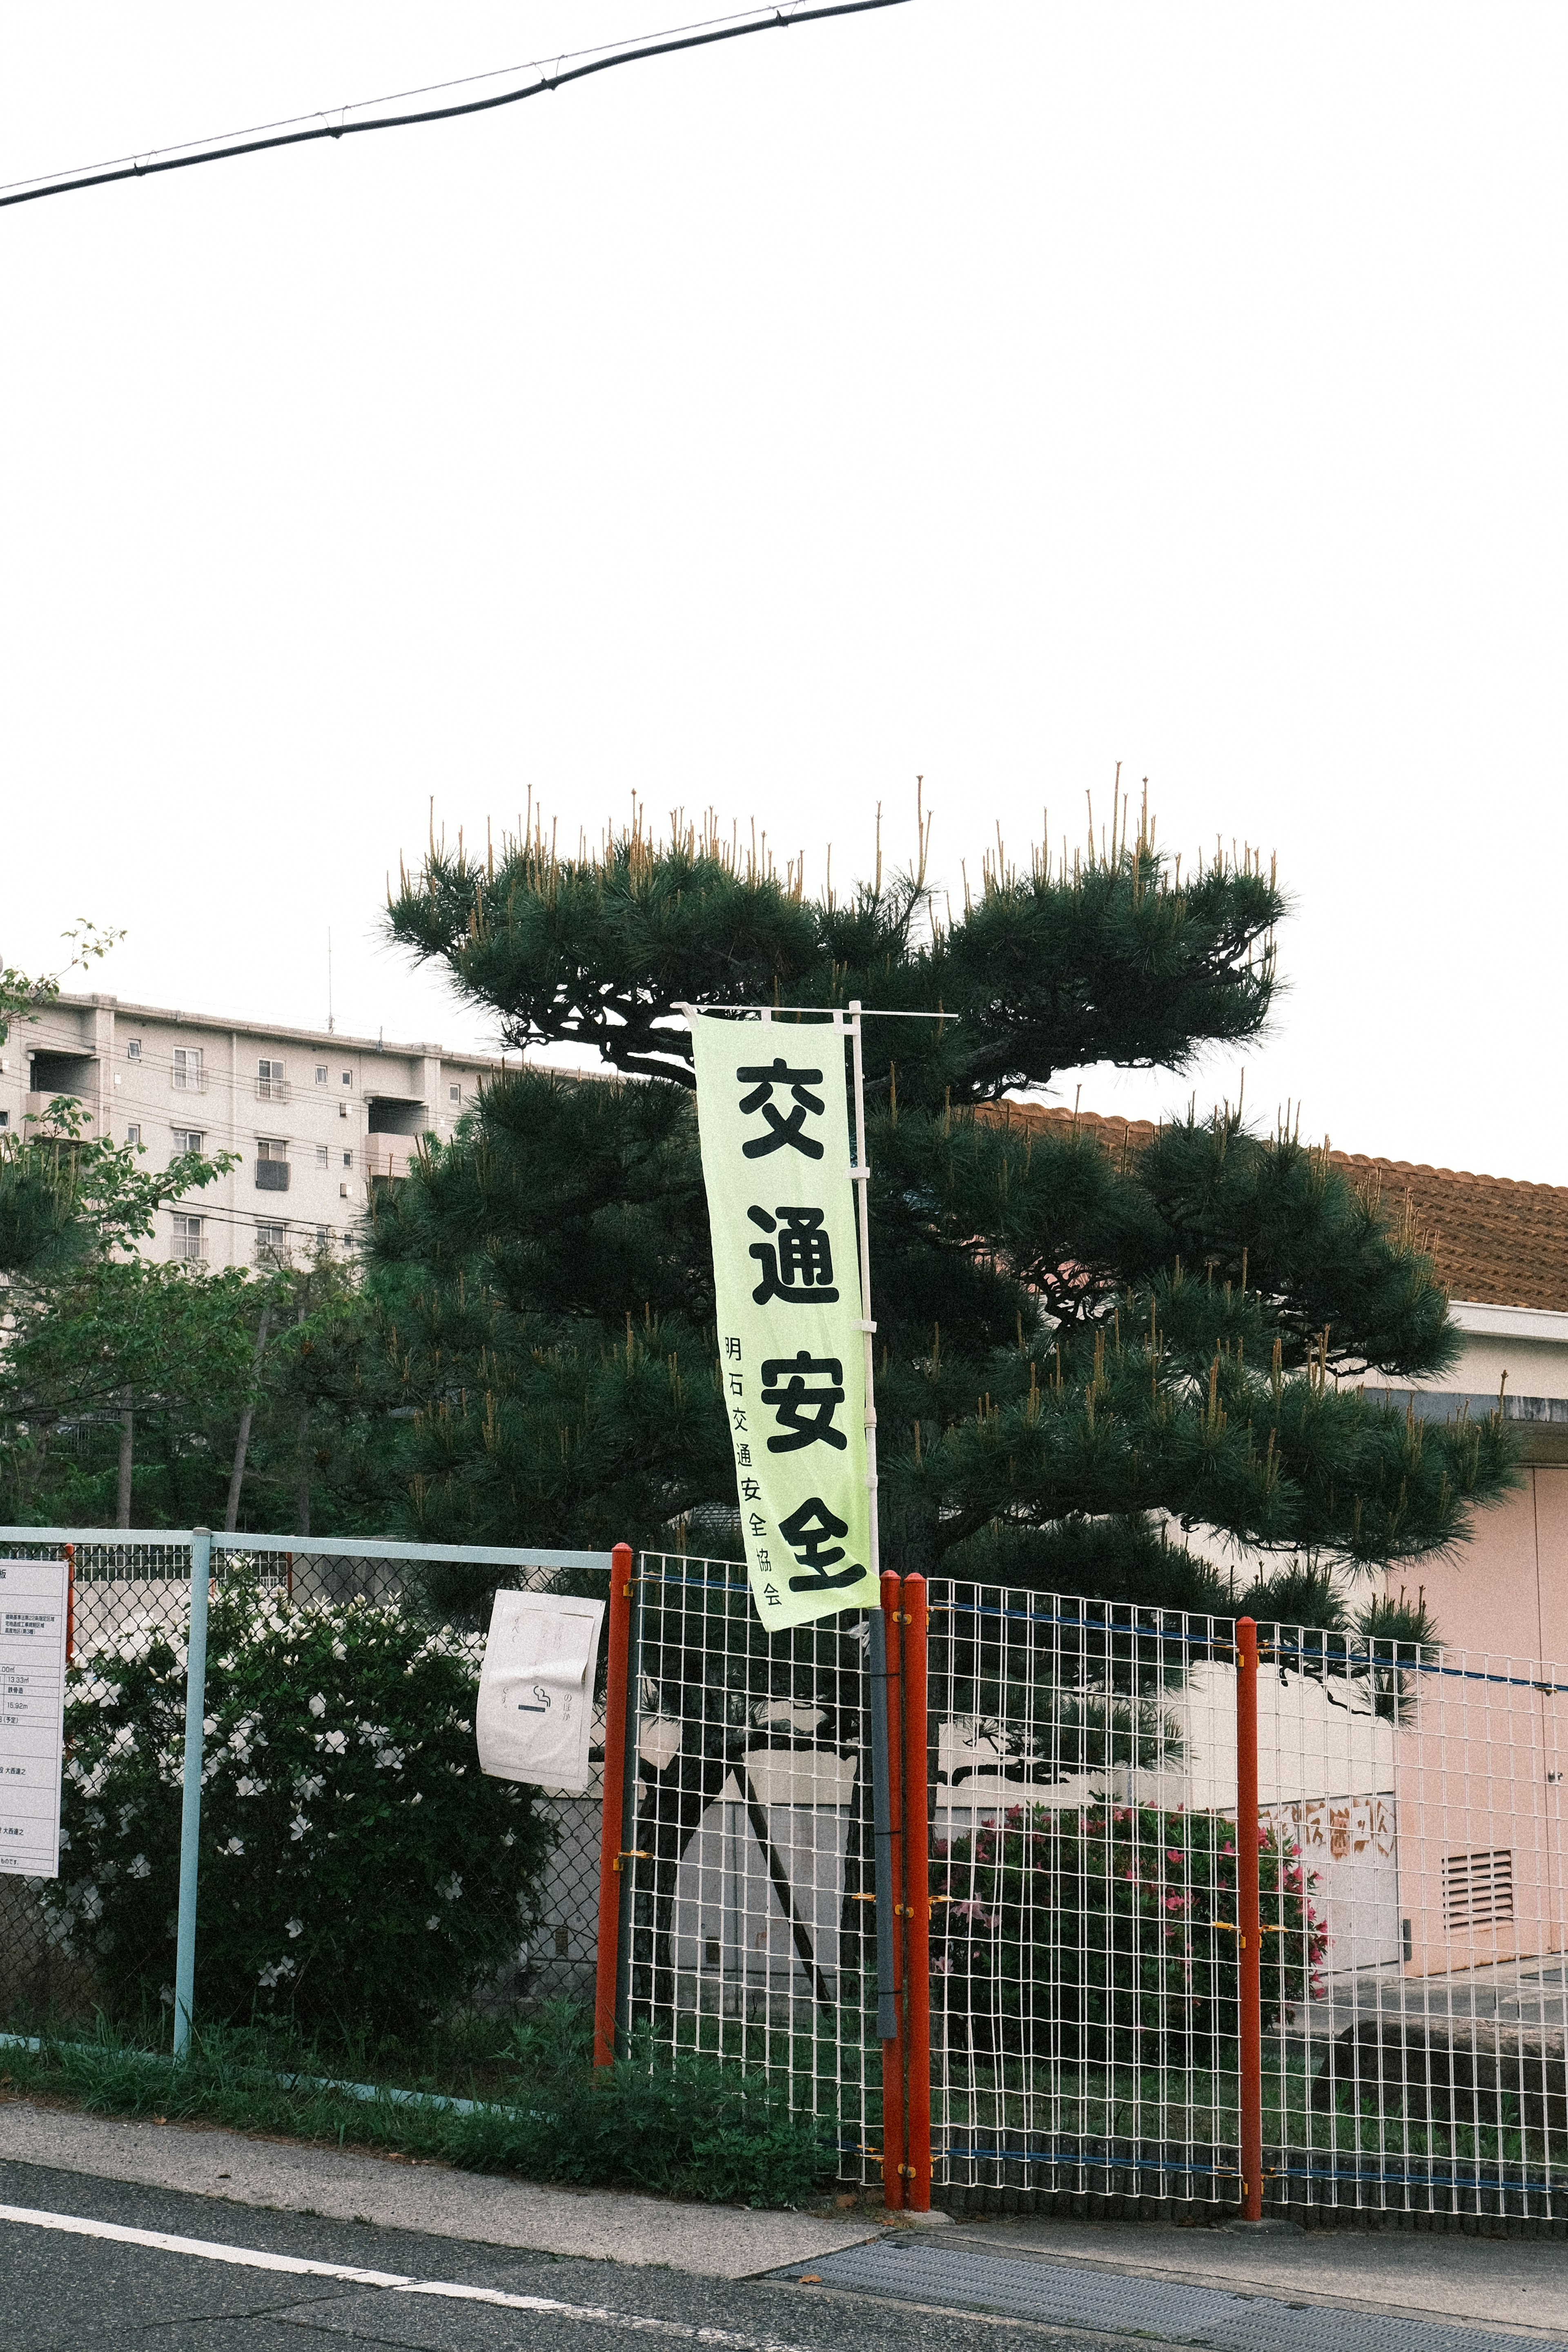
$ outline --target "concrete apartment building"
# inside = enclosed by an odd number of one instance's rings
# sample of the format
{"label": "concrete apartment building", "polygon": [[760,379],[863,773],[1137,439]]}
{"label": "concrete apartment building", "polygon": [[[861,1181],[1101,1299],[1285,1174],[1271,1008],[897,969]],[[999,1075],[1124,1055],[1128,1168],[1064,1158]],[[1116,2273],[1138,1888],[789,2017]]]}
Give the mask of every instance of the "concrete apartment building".
{"label": "concrete apartment building", "polygon": [[30,1019],[16,1021],[0,1053],[0,1128],[16,1131],[59,1096],[76,1097],[90,1118],[89,1135],[138,1144],[154,1169],[189,1149],[237,1154],[239,1164],[226,1176],[159,1217],[149,1252],[161,1258],[199,1259],[211,1265],[250,1265],[276,1254],[306,1259],[321,1244],[339,1249],[353,1239],[374,1184],[405,1175],[420,1136],[447,1137],[500,1063],[447,1054],[433,1044],[392,1044],[320,1030],[269,1026],[92,995],[65,995]]}

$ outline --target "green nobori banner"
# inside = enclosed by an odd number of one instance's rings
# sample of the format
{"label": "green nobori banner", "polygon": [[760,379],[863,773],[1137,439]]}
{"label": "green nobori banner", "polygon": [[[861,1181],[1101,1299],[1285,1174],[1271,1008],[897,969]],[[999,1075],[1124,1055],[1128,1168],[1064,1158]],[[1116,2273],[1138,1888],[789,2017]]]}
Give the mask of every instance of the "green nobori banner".
{"label": "green nobori banner", "polygon": [[841,1031],[691,1015],[702,1161],[712,1232],[721,1388],[731,1435],[752,1597],[763,1624],[784,1628],[844,1610],[880,1605],[870,1550],[864,1361],[857,1233],[851,1183]]}

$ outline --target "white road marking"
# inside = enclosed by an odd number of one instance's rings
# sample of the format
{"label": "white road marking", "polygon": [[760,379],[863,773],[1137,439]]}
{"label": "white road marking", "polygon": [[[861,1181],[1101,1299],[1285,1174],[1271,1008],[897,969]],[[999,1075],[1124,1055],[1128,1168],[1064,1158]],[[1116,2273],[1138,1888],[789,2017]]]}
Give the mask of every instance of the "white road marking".
{"label": "white road marking", "polygon": [[553,2299],[461,2284],[419,2280],[413,2277],[191,2238],[32,2209],[0,2204],[0,2221],[273,2273],[319,2277],[395,2292],[469,2301],[602,2326],[606,2324],[694,2344],[722,2347],[722,2352],[804,2352],[805,2348],[770,2337],[754,2337],[733,2331],[617,2311],[607,2306],[581,2306]]}
{"label": "white road marking", "polygon": [[38,2210],[0,2205],[0,2221],[268,2271],[325,2277],[369,2286],[406,2289],[417,2284],[410,2277],[203,2241]]}

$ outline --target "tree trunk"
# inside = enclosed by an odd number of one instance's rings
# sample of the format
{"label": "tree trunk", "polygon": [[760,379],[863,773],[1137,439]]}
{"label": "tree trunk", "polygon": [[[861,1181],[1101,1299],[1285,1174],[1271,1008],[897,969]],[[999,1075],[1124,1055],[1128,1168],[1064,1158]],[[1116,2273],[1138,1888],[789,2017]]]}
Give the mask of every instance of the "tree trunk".
{"label": "tree trunk", "polygon": [[271,1307],[263,1308],[258,1328],[251,1383],[238,1429],[225,1520],[225,1532],[233,1533],[236,1528],[257,1391],[271,1315]]}
{"label": "tree trunk", "polygon": [[132,1391],[128,1384],[121,1389],[116,1511],[116,1527],[129,1529],[131,1523],[134,1437],[134,1414],[132,1403]]}
{"label": "tree trunk", "polygon": [[[310,1536],[310,1406],[308,1402],[300,1405],[297,1426],[297,1474],[296,1504],[297,1531],[301,1537]],[[305,1289],[300,1297],[297,1313],[297,1323],[302,1328],[307,1320],[310,1282],[307,1276]]]}
{"label": "tree trunk", "polygon": [[300,1409],[298,1424],[297,1505],[297,1532],[307,1538],[310,1532],[310,1413],[308,1406]]}

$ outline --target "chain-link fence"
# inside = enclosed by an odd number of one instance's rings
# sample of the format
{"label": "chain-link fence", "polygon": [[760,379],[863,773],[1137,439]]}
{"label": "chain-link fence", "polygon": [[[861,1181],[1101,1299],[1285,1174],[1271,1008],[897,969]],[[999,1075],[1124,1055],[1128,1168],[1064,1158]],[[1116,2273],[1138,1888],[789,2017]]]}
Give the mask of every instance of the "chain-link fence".
{"label": "chain-link fence", "polygon": [[[491,1594],[499,1585],[531,1590],[603,1590],[609,1555],[419,1546],[355,1540],[215,1537],[211,1591],[215,1602],[239,1585],[249,1586],[283,1618],[364,1602],[406,1620],[412,1631],[441,1634],[479,1665]],[[106,1680],[117,1660],[142,1655],[162,1636],[184,1658],[189,1617],[190,1537],[180,1533],[0,1529],[0,1558],[71,1558],[73,1663]],[[530,1916],[519,1918],[513,1958],[486,1982],[479,1996],[488,2010],[523,2011],[551,1998],[591,2001],[596,1938],[599,1823],[603,1773],[602,1674],[588,1790],[580,1796],[545,1794],[536,1801],[553,1838]],[[92,1937],[46,1901],[43,1883],[20,1874],[0,1875],[0,2024],[83,2024],[101,2007],[114,2007],[119,1988],[100,1981],[91,1957]]]}

